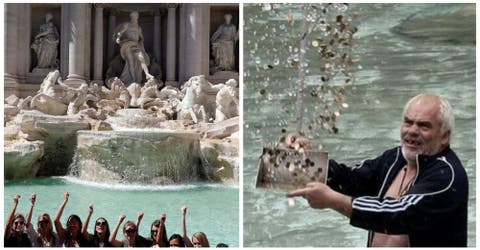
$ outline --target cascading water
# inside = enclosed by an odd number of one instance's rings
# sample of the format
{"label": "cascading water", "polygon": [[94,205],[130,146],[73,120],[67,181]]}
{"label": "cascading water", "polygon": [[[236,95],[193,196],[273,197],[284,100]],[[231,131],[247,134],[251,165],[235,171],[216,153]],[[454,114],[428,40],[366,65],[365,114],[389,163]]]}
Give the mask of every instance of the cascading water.
{"label": "cascading water", "polygon": [[207,181],[213,179],[205,169],[202,163],[202,155],[200,151],[199,134],[191,132],[177,132],[161,130],[143,129],[131,130],[105,131],[94,132],[90,131],[78,131],[78,143],[75,155],[75,159],[71,166],[71,172],[81,179],[100,182],[138,183],[167,185],[168,184]]}

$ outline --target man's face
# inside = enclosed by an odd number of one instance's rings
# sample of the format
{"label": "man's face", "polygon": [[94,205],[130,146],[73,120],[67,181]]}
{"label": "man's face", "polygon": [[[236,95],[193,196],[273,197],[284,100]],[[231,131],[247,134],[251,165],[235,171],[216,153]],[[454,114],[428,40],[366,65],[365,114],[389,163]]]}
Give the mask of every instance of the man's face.
{"label": "man's face", "polygon": [[404,115],[401,130],[401,140],[402,152],[407,161],[416,162],[416,154],[433,155],[442,150],[444,146],[448,145],[450,131],[447,131],[441,134],[441,126],[439,104],[438,100],[430,98],[423,98],[412,103],[407,109]]}

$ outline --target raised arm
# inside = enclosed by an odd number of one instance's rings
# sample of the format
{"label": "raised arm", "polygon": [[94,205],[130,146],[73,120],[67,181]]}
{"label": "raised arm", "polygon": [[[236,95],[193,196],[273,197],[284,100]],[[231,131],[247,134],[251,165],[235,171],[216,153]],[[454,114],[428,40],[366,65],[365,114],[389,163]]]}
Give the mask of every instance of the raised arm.
{"label": "raised arm", "polygon": [[127,216],[123,215],[120,215],[117,223],[114,229],[109,238],[109,241],[111,245],[115,247],[119,247],[122,246],[122,242],[117,240],[116,241],[116,236],[119,228],[121,224],[125,218]]}
{"label": "raised arm", "polygon": [[17,194],[13,196],[13,205],[11,210],[7,218],[6,223],[5,231],[4,236],[4,241],[7,240],[7,239],[10,234],[12,225],[12,221],[17,207],[18,205],[18,200],[19,200],[21,196]]}
{"label": "raised arm", "polygon": [[185,205],[181,208],[182,216],[182,236],[184,240],[186,246],[189,247],[193,247],[193,243],[190,240],[187,234],[186,225],[186,215],[188,206],[186,205]]}
{"label": "raised arm", "polygon": [[81,234],[82,232],[82,236],[83,234],[85,238],[86,239],[90,242],[93,236],[94,235],[89,234],[87,229],[88,229],[89,220],[91,219],[91,215],[93,214],[93,206],[91,203],[88,208],[88,211],[87,216],[83,224]]}
{"label": "raised arm", "polygon": [[32,213],[33,215],[33,210],[36,199],[36,194],[32,194],[29,198],[30,202],[30,207],[27,213],[26,220],[26,225],[30,224],[31,223]]}
{"label": "raised arm", "polygon": [[36,201],[36,194],[32,194],[29,198],[30,202],[30,207],[27,213],[25,225],[27,234],[32,243],[32,246],[36,246],[37,239],[36,241],[36,239],[37,235],[35,231],[34,227],[31,223],[31,217],[32,219],[34,205]]}
{"label": "raised arm", "polygon": [[54,222],[57,233],[59,238],[59,242],[63,242],[65,239],[65,230],[62,226],[60,220],[61,217],[64,209],[67,203],[69,198],[69,194],[68,192],[64,192],[64,199],[58,209],[54,217]]}
{"label": "raised arm", "polygon": [[165,224],[166,218],[166,214],[164,213],[161,214],[159,229],[156,236],[156,241],[159,247],[169,247],[169,245],[167,243],[167,237]]}
{"label": "raised arm", "polygon": [[143,211],[139,211],[137,214],[137,218],[136,225],[137,229],[139,229],[139,227],[144,215]]}

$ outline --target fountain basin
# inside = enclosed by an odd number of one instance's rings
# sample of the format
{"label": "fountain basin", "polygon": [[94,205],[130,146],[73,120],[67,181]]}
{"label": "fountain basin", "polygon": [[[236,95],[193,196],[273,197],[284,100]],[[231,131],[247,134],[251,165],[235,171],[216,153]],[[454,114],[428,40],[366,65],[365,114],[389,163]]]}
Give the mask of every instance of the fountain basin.
{"label": "fountain basin", "polygon": [[71,167],[72,173],[82,179],[102,183],[135,183],[168,185],[170,184],[213,180],[215,179],[203,165],[200,150],[200,134],[182,131],[138,130],[128,131],[77,131],[77,151]]}
{"label": "fountain basin", "polygon": [[44,154],[44,143],[41,141],[35,141],[31,142],[27,141],[18,141],[6,144],[4,150],[4,174],[6,180],[15,179],[26,179],[35,177],[39,168],[39,160]]}

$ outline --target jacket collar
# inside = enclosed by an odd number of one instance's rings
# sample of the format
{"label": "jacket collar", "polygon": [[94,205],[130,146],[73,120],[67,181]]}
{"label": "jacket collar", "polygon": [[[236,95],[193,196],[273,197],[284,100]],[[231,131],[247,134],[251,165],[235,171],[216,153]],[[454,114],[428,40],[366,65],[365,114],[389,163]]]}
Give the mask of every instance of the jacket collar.
{"label": "jacket collar", "polygon": [[[380,197],[383,197],[391,184],[398,173],[407,163],[407,162],[402,153],[401,146],[397,147],[397,161],[393,164],[388,172],[387,176],[385,176],[387,185],[385,185],[379,193]],[[417,172],[414,178],[413,185],[414,185],[418,177],[422,172],[426,170],[427,163],[434,161],[440,157],[446,155],[450,149],[450,144],[445,149],[438,153],[434,155],[417,155]]]}

